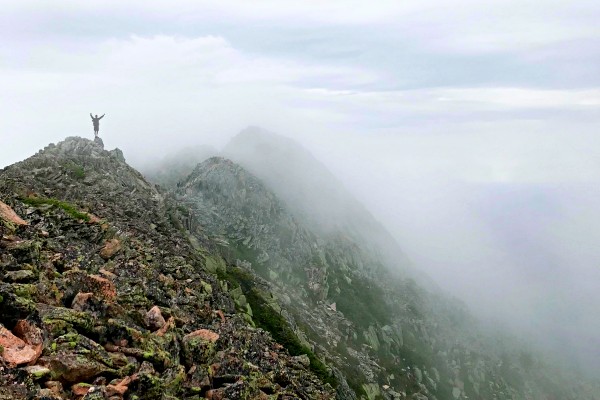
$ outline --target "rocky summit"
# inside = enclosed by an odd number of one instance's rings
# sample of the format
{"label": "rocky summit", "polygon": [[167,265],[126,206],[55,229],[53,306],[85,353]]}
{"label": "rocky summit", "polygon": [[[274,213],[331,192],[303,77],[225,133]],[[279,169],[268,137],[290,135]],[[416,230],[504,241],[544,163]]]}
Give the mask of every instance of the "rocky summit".
{"label": "rocky summit", "polygon": [[[252,128],[231,142],[225,155],[207,158],[208,149],[185,160],[205,160],[196,165],[165,158],[165,167],[154,165],[153,183],[127,164],[121,150],[105,151],[101,142],[72,137],[0,172],[0,399],[214,399],[517,400],[600,400],[600,385],[587,374],[564,367],[509,336],[484,329],[461,302],[446,295],[411,266],[392,237],[315,159],[293,142]],[[329,198],[316,210],[319,196]]]}
{"label": "rocky summit", "polygon": [[125,163],[123,155],[119,150],[105,151],[100,143],[72,137],[56,145],[50,145],[29,159],[5,168],[0,174],[0,399],[270,399],[334,399],[334,388],[322,378],[328,373],[324,366],[320,378],[307,354],[290,351],[236,308],[233,283],[221,277],[229,266],[205,244],[190,238],[186,229],[187,213]]}

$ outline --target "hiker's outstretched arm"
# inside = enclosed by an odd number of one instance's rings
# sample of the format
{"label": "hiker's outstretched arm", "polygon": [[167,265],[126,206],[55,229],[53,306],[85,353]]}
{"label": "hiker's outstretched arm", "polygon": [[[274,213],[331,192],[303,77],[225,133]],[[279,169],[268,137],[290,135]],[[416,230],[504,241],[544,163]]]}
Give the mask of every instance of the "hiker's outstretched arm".
{"label": "hiker's outstretched arm", "polygon": [[100,117],[98,118],[101,119],[106,115],[104,114]]}
{"label": "hiker's outstretched arm", "polygon": [[90,117],[93,119],[94,118],[92,114],[93,113],[90,113]]}

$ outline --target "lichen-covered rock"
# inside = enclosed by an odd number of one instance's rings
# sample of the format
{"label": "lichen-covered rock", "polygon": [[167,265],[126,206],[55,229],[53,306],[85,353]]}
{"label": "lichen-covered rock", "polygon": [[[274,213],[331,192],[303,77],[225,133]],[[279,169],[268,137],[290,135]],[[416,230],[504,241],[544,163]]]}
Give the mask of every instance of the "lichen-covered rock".
{"label": "lichen-covered rock", "polygon": [[35,278],[35,273],[30,270],[20,270],[16,271],[10,271],[6,272],[4,276],[4,280],[8,282],[22,283],[23,282],[32,282]]}
{"label": "lichen-covered rock", "polygon": [[75,383],[89,380],[104,373],[115,373],[115,371],[104,364],[95,360],[88,355],[84,354],[77,354],[62,350],[49,356],[45,356],[40,359],[40,363],[50,369],[53,378],[62,381],[70,383]]}
{"label": "lichen-covered rock", "polygon": [[51,372],[52,371],[48,368],[43,366],[37,365],[31,365],[33,366],[28,366],[23,368],[23,370],[27,372],[33,379],[42,379],[48,376],[50,376]]}
{"label": "lichen-covered rock", "polygon": [[99,146],[103,149],[104,148],[104,144],[102,139],[98,136],[95,136],[94,141],[95,144]]}
{"label": "lichen-covered rock", "polygon": [[[266,334],[249,326],[244,318],[236,315],[235,303],[224,284],[206,269],[207,260],[215,260],[215,273],[223,273],[227,268],[221,256],[213,253],[209,242],[191,242],[179,224],[175,204],[125,163],[120,152],[108,152],[89,140],[70,138],[56,145],[52,145],[29,159],[0,171],[0,199],[18,215],[22,215],[25,224],[12,224],[10,234],[0,236],[0,316],[6,347],[0,360],[0,399],[119,399],[125,398],[166,399],[204,397],[210,389],[238,398],[256,398],[260,392],[252,382],[260,380],[271,396],[332,399],[334,390],[308,371],[296,371],[289,355]],[[276,374],[285,374],[293,384],[283,388],[276,383]],[[10,368],[18,364],[22,366],[35,361],[34,367]]]}

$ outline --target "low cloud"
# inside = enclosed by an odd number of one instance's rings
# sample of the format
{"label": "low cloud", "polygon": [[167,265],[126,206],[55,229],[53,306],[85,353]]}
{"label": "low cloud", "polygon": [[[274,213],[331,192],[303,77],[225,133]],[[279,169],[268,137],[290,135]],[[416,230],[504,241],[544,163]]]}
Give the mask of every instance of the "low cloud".
{"label": "low cloud", "polygon": [[132,164],[139,165],[185,146],[205,144],[221,147],[243,127],[255,124],[295,138],[312,150],[394,234],[413,260],[449,291],[466,299],[481,314],[492,314],[554,347],[572,351],[591,366],[600,333],[597,288],[600,215],[596,212],[599,196],[600,61],[600,3],[587,0],[525,3],[513,0],[491,4],[473,0],[410,2],[306,2],[283,5],[279,2],[211,1],[146,1],[143,7],[119,1],[93,2],[67,1],[44,4],[25,0],[5,5],[0,20],[0,167],[21,160],[47,144],[74,135],[93,137],[89,112],[106,114],[99,131],[107,147],[121,147]]}

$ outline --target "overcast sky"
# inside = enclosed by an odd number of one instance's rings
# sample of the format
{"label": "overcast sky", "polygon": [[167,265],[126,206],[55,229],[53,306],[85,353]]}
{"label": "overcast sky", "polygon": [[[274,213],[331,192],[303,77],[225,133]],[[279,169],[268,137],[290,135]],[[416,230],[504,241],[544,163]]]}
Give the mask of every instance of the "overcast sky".
{"label": "overcast sky", "polygon": [[24,159],[49,143],[74,135],[94,137],[89,113],[105,114],[100,132],[108,148],[119,146],[134,165],[185,145],[208,144],[220,147],[245,126],[256,125],[298,139],[320,159],[391,229],[411,258],[448,289],[484,309],[500,307],[532,330],[552,330],[552,340],[574,342],[573,346],[600,348],[600,317],[597,310],[600,275],[600,210],[600,4],[597,0],[411,1],[156,1],[19,1],[0,1],[0,167]]}

